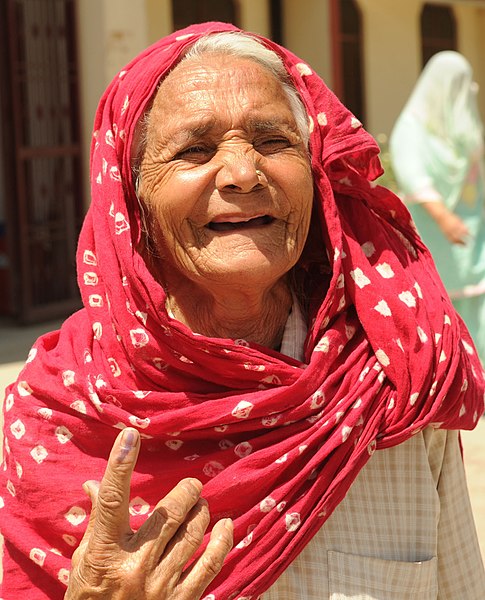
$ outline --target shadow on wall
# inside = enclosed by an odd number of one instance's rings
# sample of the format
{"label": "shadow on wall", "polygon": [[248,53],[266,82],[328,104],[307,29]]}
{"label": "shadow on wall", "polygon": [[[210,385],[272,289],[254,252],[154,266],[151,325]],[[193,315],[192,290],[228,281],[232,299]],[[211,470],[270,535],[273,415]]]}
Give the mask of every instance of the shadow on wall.
{"label": "shadow on wall", "polygon": [[13,320],[3,317],[0,321],[0,365],[10,363],[25,361],[28,355],[29,350],[38,337],[47,332],[58,329],[62,322],[58,320],[29,326],[23,326],[16,324]]}

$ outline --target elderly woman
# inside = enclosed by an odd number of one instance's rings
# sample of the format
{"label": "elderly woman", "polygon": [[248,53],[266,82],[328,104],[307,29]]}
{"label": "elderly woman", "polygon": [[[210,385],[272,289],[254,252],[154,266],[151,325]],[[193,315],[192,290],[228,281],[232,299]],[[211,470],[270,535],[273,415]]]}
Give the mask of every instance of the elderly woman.
{"label": "elderly woman", "polygon": [[453,310],[428,253],[412,227],[407,210],[393,194],[369,182],[380,174],[377,145],[306,64],[281,47],[221,23],[198,25],[161,40],[129,64],[107,89],[97,113],[92,150],[92,202],[80,238],[77,269],[85,308],[36,343],[17,382],[8,388],[5,404],[5,469],[2,476],[1,526],[5,537],[3,599],[86,598],[208,600],[371,598],[480,600],[485,581],[467,493],[457,429],[474,427],[483,409],[484,376],[468,333]]}

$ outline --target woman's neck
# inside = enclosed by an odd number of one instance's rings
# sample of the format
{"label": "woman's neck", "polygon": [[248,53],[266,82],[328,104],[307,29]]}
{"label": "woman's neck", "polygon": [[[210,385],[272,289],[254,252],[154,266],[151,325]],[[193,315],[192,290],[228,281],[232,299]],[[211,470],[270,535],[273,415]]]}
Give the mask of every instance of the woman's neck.
{"label": "woman's neck", "polygon": [[190,290],[180,289],[167,293],[167,307],[174,317],[184,323],[194,332],[210,337],[241,339],[272,348],[279,348],[284,329],[292,304],[292,295],[286,281],[281,281],[267,290],[256,292],[250,289],[226,290],[218,290],[217,294]]}

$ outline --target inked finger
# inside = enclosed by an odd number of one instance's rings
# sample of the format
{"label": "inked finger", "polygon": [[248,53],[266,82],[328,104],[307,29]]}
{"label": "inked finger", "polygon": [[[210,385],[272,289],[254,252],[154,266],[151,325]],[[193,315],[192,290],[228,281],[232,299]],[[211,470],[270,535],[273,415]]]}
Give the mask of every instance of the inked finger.
{"label": "inked finger", "polygon": [[222,568],[225,559],[233,545],[233,523],[231,519],[223,519],[215,524],[211,534],[209,542],[206,548],[202,554],[197,560],[183,575],[180,579],[178,590],[183,600],[190,600],[200,597],[207,587],[218,574]]}
{"label": "inked finger", "polygon": [[138,431],[133,428],[126,428],[117,436],[110,453],[107,467],[99,488],[96,505],[96,516],[93,528],[93,535],[100,541],[107,543],[118,542],[122,535],[131,532],[129,521],[129,505],[131,476],[138,456],[140,439]]}

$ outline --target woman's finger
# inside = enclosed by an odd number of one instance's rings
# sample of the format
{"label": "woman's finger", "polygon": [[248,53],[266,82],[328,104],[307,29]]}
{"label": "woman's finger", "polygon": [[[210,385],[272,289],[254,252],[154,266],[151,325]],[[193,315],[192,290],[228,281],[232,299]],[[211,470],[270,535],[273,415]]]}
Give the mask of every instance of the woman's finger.
{"label": "woman's finger", "polygon": [[171,563],[181,565],[179,578],[183,569],[199,549],[204,539],[205,533],[210,522],[210,516],[208,504],[206,500],[201,498],[188,514],[185,521],[175,534],[167,546],[159,563],[159,568],[164,569],[164,560],[168,559]]}
{"label": "woman's finger", "polygon": [[200,598],[203,593],[211,582],[219,573],[222,568],[225,558],[232,548],[233,542],[233,524],[231,519],[223,519],[215,524],[211,534],[209,542],[205,550],[195,563],[187,570],[180,579],[178,589],[181,600],[192,600]]}
{"label": "woman's finger", "polygon": [[96,514],[97,498],[99,491],[100,482],[89,480],[84,483],[82,487],[85,492],[88,496],[91,502],[91,509],[88,524],[85,532],[81,541],[81,544],[89,539],[93,529],[96,518]]}
{"label": "woman's finger", "polygon": [[[191,510],[195,507],[200,500],[200,494],[202,490],[202,483],[194,478],[188,478],[180,481],[163,499],[158,502],[150,516],[135,534],[133,541],[135,547],[139,547],[149,539],[152,547],[151,551],[157,565],[166,548],[178,531],[185,523]],[[185,566],[185,562],[181,567]]]}
{"label": "woman's finger", "polygon": [[131,532],[129,521],[129,513],[130,481],[139,451],[139,443],[140,439],[138,431],[133,428],[125,428],[118,436],[113,445],[109,458],[106,470],[100,485],[96,505],[96,515],[92,531],[95,541],[108,544],[114,542],[119,543],[121,536]]}

